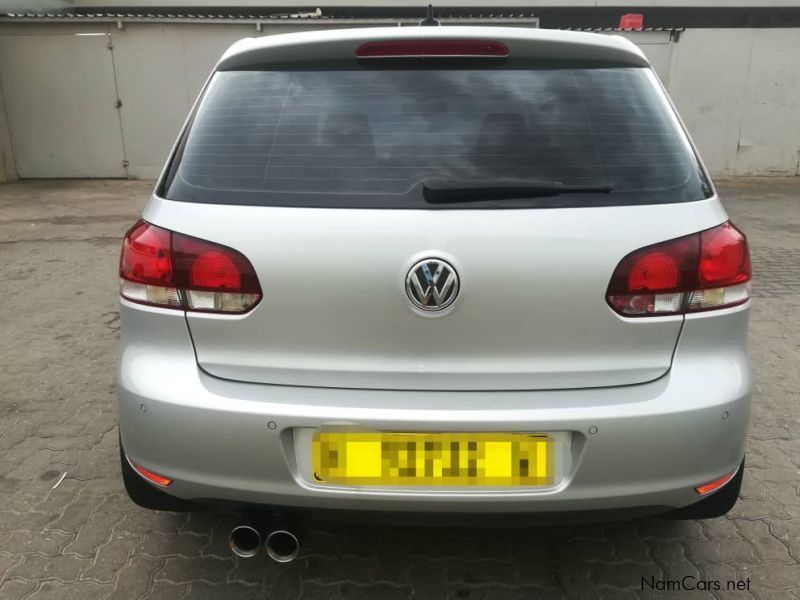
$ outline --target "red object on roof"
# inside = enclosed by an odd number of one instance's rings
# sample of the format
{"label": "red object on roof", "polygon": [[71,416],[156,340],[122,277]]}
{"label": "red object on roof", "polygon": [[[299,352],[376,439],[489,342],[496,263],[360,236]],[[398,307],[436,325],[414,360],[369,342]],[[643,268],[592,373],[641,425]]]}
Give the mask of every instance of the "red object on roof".
{"label": "red object on roof", "polygon": [[630,14],[625,14],[620,17],[619,29],[626,29],[639,30],[643,29],[643,14],[635,13],[628,13]]}

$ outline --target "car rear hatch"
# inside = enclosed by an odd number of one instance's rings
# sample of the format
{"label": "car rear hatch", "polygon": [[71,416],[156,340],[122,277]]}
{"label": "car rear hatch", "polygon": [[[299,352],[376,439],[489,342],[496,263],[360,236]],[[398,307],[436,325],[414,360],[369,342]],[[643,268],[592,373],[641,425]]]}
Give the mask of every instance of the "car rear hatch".
{"label": "car rear hatch", "polygon": [[[257,69],[234,68],[215,73],[172,162],[161,197],[153,200],[144,217],[160,226],[234,248],[253,264],[264,295],[259,304],[245,315],[186,313],[199,364],[209,374],[234,380],[292,385],[397,389],[476,390],[556,389],[637,384],[667,373],[684,318],[679,315],[642,319],[620,317],[605,301],[609,279],[620,259],[635,249],[711,227],[725,220],[686,138],[652,72],[640,65],[514,61],[508,58],[395,59],[366,65],[354,56],[361,42],[354,40],[349,57],[334,65],[297,67],[259,64]],[[427,259],[443,261],[459,278],[451,307],[431,312],[414,304],[415,291],[406,286],[414,266]]]}

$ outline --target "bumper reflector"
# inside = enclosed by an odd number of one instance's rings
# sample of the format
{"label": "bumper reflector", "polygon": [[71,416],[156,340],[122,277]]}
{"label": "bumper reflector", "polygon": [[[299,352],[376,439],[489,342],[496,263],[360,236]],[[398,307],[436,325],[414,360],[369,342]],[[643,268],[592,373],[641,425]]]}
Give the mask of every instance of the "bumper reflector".
{"label": "bumper reflector", "polygon": [[146,479],[160,486],[165,487],[169,486],[172,482],[172,480],[168,478],[164,477],[146,469],[132,462],[131,461],[131,465],[134,469],[139,474]]}
{"label": "bumper reflector", "polygon": [[695,488],[696,493],[703,495],[708,494],[722,487],[733,479],[738,471],[738,467],[737,469],[719,478]]}

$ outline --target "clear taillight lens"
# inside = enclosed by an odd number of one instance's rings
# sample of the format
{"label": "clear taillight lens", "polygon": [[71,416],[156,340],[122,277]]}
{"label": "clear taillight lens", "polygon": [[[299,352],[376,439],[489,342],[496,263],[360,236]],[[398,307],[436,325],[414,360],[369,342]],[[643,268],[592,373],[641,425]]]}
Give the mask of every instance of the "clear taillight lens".
{"label": "clear taillight lens", "polygon": [[230,248],[163,229],[140,220],[129,230],[124,239],[120,261],[121,295],[126,299],[143,304],[194,311],[241,314],[250,310],[260,301],[262,295],[259,283],[251,263],[240,253]]}
{"label": "clear taillight lens", "polygon": [[718,309],[742,304],[749,299],[751,271],[748,245],[745,235],[730,223],[726,223],[705,231],[640,249],[624,257],[615,270],[607,291],[607,303],[619,314],[630,317],[657,316]]}

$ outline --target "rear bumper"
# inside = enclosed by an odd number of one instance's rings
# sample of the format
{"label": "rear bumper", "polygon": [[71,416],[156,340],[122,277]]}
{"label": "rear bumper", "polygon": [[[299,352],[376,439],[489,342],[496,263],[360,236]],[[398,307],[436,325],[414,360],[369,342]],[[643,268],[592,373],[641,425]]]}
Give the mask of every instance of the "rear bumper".
{"label": "rear bumper", "polygon": [[[121,308],[123,333],[118,380],[118,396],[122,442],[131,461],[175,480],[167,491],[177,497],[304,508],[373,511],[533,513],[609,510],[637,507],[679,508],[700,500],[692,488],[734,470],[741,462],[750,413],[750,379],[746,351],[747,305],[712,316],[688,316],[670,372],[654,382],[630,386],[556,391],[470,392],[359,390],[265,385],[234,382],[211,377],[198,368],[184,318],[178,313],[123,304]],[[317,486],[303,469],[306,451],[295,444],[297,430],[344,422],[377,430],[417,431],[556,431],[565,441],[568,463],[562,478],[551,488],[532,490],[347,489]]]}

